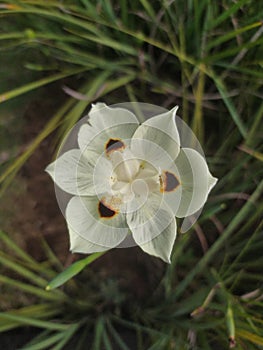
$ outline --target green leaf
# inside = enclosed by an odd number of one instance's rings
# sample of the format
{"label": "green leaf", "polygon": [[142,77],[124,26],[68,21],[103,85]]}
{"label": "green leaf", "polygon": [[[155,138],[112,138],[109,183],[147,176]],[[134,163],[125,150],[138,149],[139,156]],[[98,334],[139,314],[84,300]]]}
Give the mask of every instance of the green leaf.
{"label": "green leaf", "polygon": [[105,253],[106,252],[99,252],[88,256],[87,258],[78,261],[74,263],[67,268],[61,273],[54,278],[46,287],[47,292],[48,291],[59,287],[65,283],[73,277],[82,271],[83,269]]}
{"label": "green leaf", "polygon": [[220,93],[225,104],[228,109],[228,110],[240,133],[243,136],[244,140],[247,136],[247,129],[244,124],[239,115],[234,105],[230,99],[229,100],[228,94],[226,90],[226,88],[222,80],[213,73],[212,72],[211,76],[215,83],[217,88]]}
{"label": "green leaf", "polygon": [[236,331],[237,336],[238,336],[244,339],[248,340],[253,343],[258,345],[263,346],[263,337],[260,336],[256,334],[254,334],[250,332],[245,330],[240,329]]}
{"label": "green leaf", "polygon": [[259,184],[257,188],[251,196],[249,201],[245,204],[239,212],[233,219],[223,233],[206,253],[203,257],[197,264],[188,274],[183,281],[178,284],[174,294],[175,299],[176,298],[183,293],[183,292],[191,282],[195,276],[203,270],[207,265],[214,255],[222,246],[225,242],[231,235],[234,231],[243,221],[250,212],[254,206],[256,202],[261,195],[263,191],[263,179]]}
{"label": "green leaf", "polygon": [[46,321],[39,320],[35,318],[21,316],[9,313],[0,313],[0,320],[10,320],[18,323],[21,325],[29,325],[35,327],[47,329],[60,330],[68,330],[70,326],[65,324],[58,323]]}
{"label": "green leaf", "polygon": [[43,299],[60,302],[65,301],[66,297],[61,290],[55,291],[53,293],[49,293],[41,288],[33,286],[27,283],[24,283],[14,279],[1,275],[0,276],[0,283],[2,283],[8,285],[17,290],[17,289],[33,295]]}
{"label": "green leaf", "polygon": [[78,323],[76,324],[71,325],[69,329],[65,332],[64,333],[62,339],[50,350],[60,350],[64,349],[64,345],[67,344],[74,335],[78,329],[79,328],[79,324]]}
{"label": "green leaf", "polygon": [[222,14],[212,21],[210,27],[209,25],[209,30],[216,27],[217,26],[228,19],[244,5],[249,1],[246,0],[239,0],[241,1],[234,2],[232,6],[230,6],[227,10],[223,11],[222,10]]}
{"label": "green leaf", "polygon": [[77,68],[79,69],[74,69],[61,73],[55,74],[49,77],[38,80],[27,84],[9,91],[0,94],[0,103],[2,103],[13,98],[23,94],[30,91],[37,89],[42,86],[49,84],[52,82],[59,80],[63,78],[71,76],[84,71],[87,69],[85,68]]}

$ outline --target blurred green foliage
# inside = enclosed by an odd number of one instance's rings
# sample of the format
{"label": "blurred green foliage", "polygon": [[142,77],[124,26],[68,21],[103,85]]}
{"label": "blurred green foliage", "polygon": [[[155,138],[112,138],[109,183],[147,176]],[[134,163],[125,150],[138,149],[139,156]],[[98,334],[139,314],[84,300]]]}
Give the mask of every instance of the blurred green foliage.
{"label": "blurred green foliage", "polygon": [[[2,194],[10,188],[17,173],[43,140],[55,130],[58,143],[83,114],[91,102],[103,99],[110,104],[127,100],[154,103],[169,107],[179,104],[182,118],[192,127],[205,150],[212,173],[220,179],[199,220],[190,233],[179,235],[173,253],[172,264],[168,266],[158,287],[146,303],[128,299],[114,280],[100,281],[86,267],[85,272],[90,280],[84,283],[86,294],[82,295],[83,281],[79,276],[68,281],[63,288],[46,291],[45,286],[63,269],[50,249],[46,245],[47,261],[37,262],[21,249],[1,230],[0,237],[3,247],[0,252],[0,262],[3,272],[0,278],[2,299],[11,297],[13,290],[32,296],[33,304],[0,313],[0,330],[4,331],[18,327],[29,325],[42,329],[41,333],[22,349],[66,349],[66,344],[73,340],[75,349],[86,349],[87,335],[92,335],[92,349],[130,349],[122,337],[123,329],[131,329],[136,340],[136,349],[240,349],[263,349],[263,278],[262,274],[263,262],[262,199],[262,115],[263,48],[262,3],[255,0],[220,1],[202,0],[163,0],[151,2],[147,0],[99,0],[59,1],[9,0],[0,2],[0,103],[0,120],[1,152],[6,149],[13,122],[8,126],[9,120],[19,121],[19,114],[15,113],[29,99],[34,99],[33,92],[54,82],[69,82],[84,99],[77,100],[70,96],[63,104],[58,100],[57,111],[23,153],[3,159],[0,180]],[[65,271],[55,279],[65,283]],[[112,307],[100,310],[97,305],[108,305],[110,299]],[[90,264],[90,259],[86,258],[77,266]],[[7,274],[12,270],[16,272],[17,277]]]}

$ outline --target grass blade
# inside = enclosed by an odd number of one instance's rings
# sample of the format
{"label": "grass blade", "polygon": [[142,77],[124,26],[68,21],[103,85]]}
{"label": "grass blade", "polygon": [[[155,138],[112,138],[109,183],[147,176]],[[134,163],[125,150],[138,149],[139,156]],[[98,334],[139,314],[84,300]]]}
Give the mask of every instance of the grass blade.
{"label": "grass blade", "polygon": [[55,344],[62,339],[63,339],[64,335],[64,332],[60,332],[53,335],[47,335],[45,339],[41,340],[34,344],[28,346],[26,345],[22,348],[19,350],[41,350],[50,349],[50,345],[51,346]]}
{"label": "grass blade", "polygon": [[229,98],[226,89],[222,80],[213,73],[212,74],[212,78],[214,81],[217,88],[220,93],[225,104],[230,114],[240,133],[245,140],[247,136],[247,129],[244,124],[239,115],[234,105]]}
{"label": "grass blade", "polygon": [[257,188],[251,196],[249,201],[245,204],[236,216],[231,222],[228,226],[223,233],[211,247],[203,257],[185,278],[177,287],[174,294],[174,298],[178,298],[192,281],[194,277],[204,269],[217,251],[221,248],[224,243],[230,236],[236,228],[240,224],[255,205],[257,200],[261,195],[263,191],[263,179]]}
{"label": "grass blade", "polygon": [[37,287],[15,280],[5,276],[0,275],[0,282],[11,286],[16,289],[20,289],[20,290],[36,296],[45,300],[49,300],[54,301],[61,302],[65,301],[65,296],[62,291],[56,291],[56,293],[50,293]]}
{"label": "grass blade", "polygon": [[106,252],[99,252],[88,256],[88,257],[78,261],[69,266],[69,267],[59,274],[46,286],[46,290],[49,291],[59,287],[75,276],[79,273],[87,266],[105,253]]}
{"label": "grass blade", "polygon": [[253,343],[260,346],[263,346],[263,337],[260,336],[250,332],[242,329],[237,329],[236,332],[237,336],[238,336],[244,339],[248,340]]}
{"label": "grass blade", "polygon": [[68,342],[74,335],[78,329],[79,327],[79,323],[71,325],[71,326],[66,332],[65,331],[61,340],[58,344],[51,348],[51,350],[59,350],[64,349],[64,344],[65,346]]}
{"label": "grass blade", "polygon": [[238,1],[233,3],[233,5],[231,6],[226,10],[222,12],[222,14],[212,21],[209,27],[209,30],[216,27],[220,24],[228,19],[235,13],[244,5],[247,3],[247,0],[240,0]]}
{"label": "grass blade", "polygon": [[10,321],[10,320],[18,323],[22,326],[23,325],[27,325],[39,328],[49,329],[56,330],[68,330],[70,327],[70,325],[62,324],[53,322],[43,321],[39,320],[35,318],[31,318],[12,314],[10,313],[0,313],[0,320],[6,320]]}
{"label": "grass blade", "polygon": [[86,70],[83,68],[79,69],[73,69],[63,73],[56,74],[46,78],[41,79],[36,81],[22,86],[7,92],[0,94],[0,103],[2,103],[9,100],[13,98],[21,95],[27,92],[31,91],[55,81],[77,74],[81,72],[84,72]]}

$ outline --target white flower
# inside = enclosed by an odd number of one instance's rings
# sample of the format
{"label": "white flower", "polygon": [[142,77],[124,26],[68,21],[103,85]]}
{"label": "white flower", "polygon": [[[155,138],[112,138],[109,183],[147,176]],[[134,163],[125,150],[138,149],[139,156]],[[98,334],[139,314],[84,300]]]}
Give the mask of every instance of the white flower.
{"label": "white flower", "polygon": [[69,150],[48,166],[46,170],[61,189],[73,196],[67,204],[65,215],[70,235],[70,249],[74,252],[89,253],[108,250],[131,238],[147,253],[159,257],[165,261],[170,263],[170,256],[176,236],[177,227],[175,217],[188,217],[202,208],[210,191],[217,181],[210,173],[204,158],[194,149],[180,147],[180,139],[175,120],[177,107],[167,112],[153,117],[140,124],[134,114],[126,109],[120,108],[111,108],[102,103],[98,103],[90,110],[88,122],[82,125],[78,133],[78,149]]}

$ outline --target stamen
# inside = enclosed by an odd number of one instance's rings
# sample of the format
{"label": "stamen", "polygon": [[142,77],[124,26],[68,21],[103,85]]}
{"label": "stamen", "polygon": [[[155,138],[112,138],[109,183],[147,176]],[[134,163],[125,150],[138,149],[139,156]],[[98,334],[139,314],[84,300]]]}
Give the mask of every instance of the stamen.
{"label": "stamen", "polygon": [[109,154],[114,151],[123,149],[125,148],[125,144],[119,139],[114,139],[110,138],[106,143],[105,146],[106,154]]}
{"label": "stamen", "polygon": [[160,188],[161,192],[171,192],[177,189],[177,188],[180,184],[180,182],[176,176],[172,173],[167,171],[164,171],[162,176],[160,176]]}

